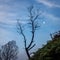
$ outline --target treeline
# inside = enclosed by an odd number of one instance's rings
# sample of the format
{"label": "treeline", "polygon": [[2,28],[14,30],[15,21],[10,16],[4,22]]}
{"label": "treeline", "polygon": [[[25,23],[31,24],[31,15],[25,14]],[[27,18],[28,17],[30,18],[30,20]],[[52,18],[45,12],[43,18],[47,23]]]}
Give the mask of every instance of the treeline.
{"label": "treeline", "polygon": [[47,44],[42,47],[43,48],[37,49],[39,50],[35,52],[34,55],[35,56],[31,56],[33,57],[29,60],[60,60],[60,31],[57,32],[52,34],[51,33],[51,37],[52,39],[47,42]]}
{"label": "treeline", "polygon": [[15,41],[11,40],[13,41],[10,41],[4,45],[2,47],[1,45],[0,52],[0,60],[16,60],[18,56],[17,57],[18,50],[18,46],[17,46]]}

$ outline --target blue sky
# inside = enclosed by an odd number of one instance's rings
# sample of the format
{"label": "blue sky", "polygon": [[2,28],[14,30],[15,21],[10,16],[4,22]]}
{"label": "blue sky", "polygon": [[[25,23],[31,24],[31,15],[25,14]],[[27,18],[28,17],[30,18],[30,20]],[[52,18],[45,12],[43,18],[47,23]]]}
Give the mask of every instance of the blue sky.
{"label": "blue sky", "polygon": [[[18,45],[20,50],[23,51],[24,51],[24,48],[23,39],[21,35],[19,37],[19,33],[18,35],[16,25],[17,24],[16,20],[19,19],[21,20],[19,21],[23,24],[26,24],[28,22],[24,20],[28,19],[27,7],[28,7],[33,4],[36,8],[39,8],[42,14],[41,15],[43,18],[38,22],[41,22],[41,26],[39,30],[37,32],[35,38],[36,39],[38,40],[36,40],[35,40],[36,46],[33,50],[42,46],[42,44],[45,44],[50,38],[49,34],[57,31],[60,30],[60,0],[0,0],[0,45],[2,45],[6,43],[11,40],[15,40],[17,42],[17,46]],[[27,32],[26,30],[27,37],[29,37]],[[21,53],[22,55],[24,54],[22,53]],[[37,38],[38,36],[38,39]]]}

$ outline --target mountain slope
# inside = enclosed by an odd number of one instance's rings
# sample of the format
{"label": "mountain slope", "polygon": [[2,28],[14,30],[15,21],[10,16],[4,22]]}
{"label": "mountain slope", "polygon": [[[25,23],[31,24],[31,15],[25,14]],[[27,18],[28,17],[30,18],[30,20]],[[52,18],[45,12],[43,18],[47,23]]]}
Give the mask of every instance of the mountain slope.
{"label": "mountain slope", "polygon": [[47,44],[42,47],[43,48],[37,49],[39,50],[35,52],[34,56],[32,56],[31,60],[60,60],[60,32],[59,32],[54,35],[53,36],[52,41],[51,39],[48,43],[47,41]]}

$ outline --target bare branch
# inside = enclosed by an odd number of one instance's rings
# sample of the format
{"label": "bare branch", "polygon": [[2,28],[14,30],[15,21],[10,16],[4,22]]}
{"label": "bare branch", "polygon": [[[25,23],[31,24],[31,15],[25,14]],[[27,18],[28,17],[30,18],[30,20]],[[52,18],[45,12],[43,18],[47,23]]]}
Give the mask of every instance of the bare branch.
{"label": "bare branch", "polygon": [[18,27],[19,31],[18,34],[20,32],[22,35],[24,39],[24,43],[25,45],[24,45],[26,49],[26,43],[27,40],[23,32],[23,30],[21,24],[20,25],[19,21],[17,21],[19,28]]}
{"label": "bare branch", "polygon": [[39,14],[35,16],[34,21],[38,18]]}
{"label": "bare branch", "polygon": [[34,47],[35,47],[36,44],[32,45],[28,50],[30,50]]}
{"label": "bare branch", "polygon": [[34,39],[34,31],[35,33],[34,28],[34,22],[32,20],[32,36],[30,44],[28,46],[29,49],[32,44]]}
{"label": "bare branch", "polygon": [[50,36],[52,40],[53,38],[52,34],[51,33]]}
{"label": "bare branch", "polygon": [[[35,23],[35,20],[37,20],[37,18],[38,18],[39,14],[37,13],[37,15],[36,16],[33,16],[33,18],[31,18],[32,14],[33,14],[33,11],[32,10],[34,8],[30,9],[30,12],[29,13],[30,13],[30,25],[31,25],[31,31],[32,31],[32,38],[31,38],[31,41],[30,44],[28,46],[29,49],[33,43],[34,40],[34,34],[35,34],[35,31],[39,27],[38,24],[36,24],[37,22]],[[33,19],[33,18],[35,18]]]}

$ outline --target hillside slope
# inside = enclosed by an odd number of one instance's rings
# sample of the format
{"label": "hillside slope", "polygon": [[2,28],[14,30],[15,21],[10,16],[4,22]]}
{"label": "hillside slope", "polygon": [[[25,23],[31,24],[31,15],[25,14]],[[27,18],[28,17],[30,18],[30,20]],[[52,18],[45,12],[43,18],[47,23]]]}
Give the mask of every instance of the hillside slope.
{"label": "hillside slope", "polygon": [[60,60],[60,32],[58,33],[57,33],[54,35],[53,36],[52,41],[51,39],[48,43],[47,41],[47,44],[42,47],[43,48],[38,49],[37,53],[36,51],[34,55],[35,56],[32,56],[31,60]]}

